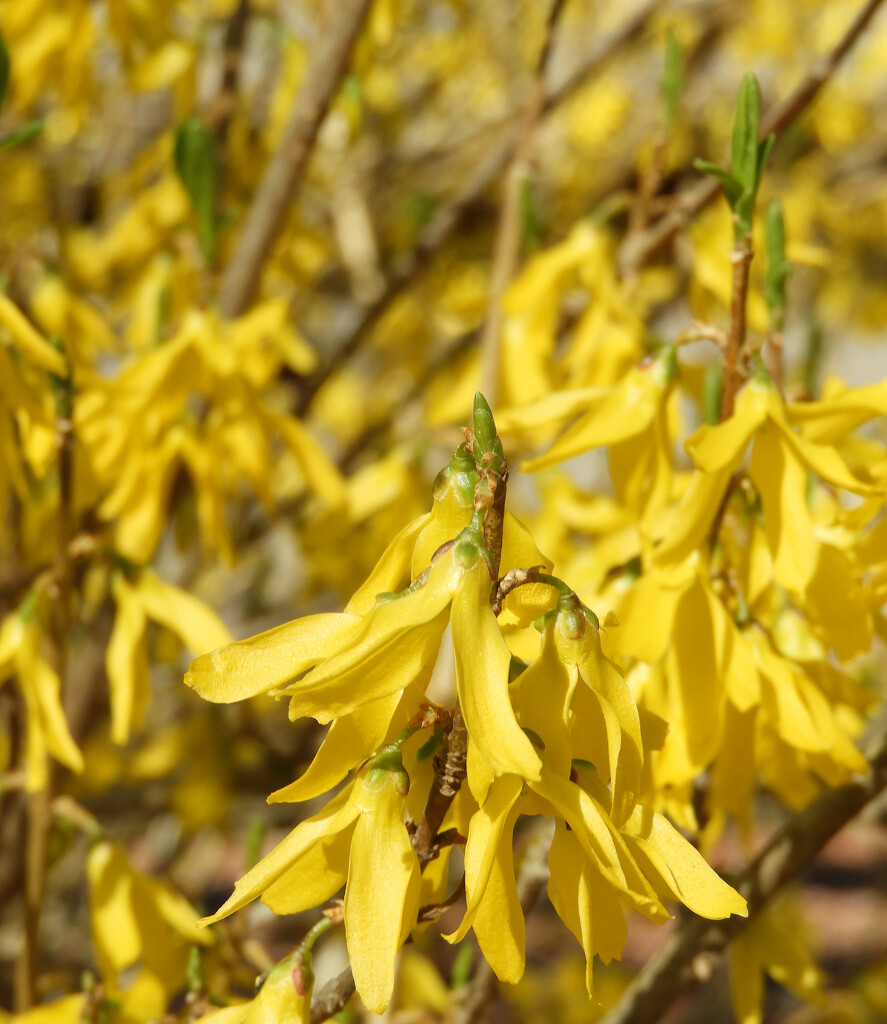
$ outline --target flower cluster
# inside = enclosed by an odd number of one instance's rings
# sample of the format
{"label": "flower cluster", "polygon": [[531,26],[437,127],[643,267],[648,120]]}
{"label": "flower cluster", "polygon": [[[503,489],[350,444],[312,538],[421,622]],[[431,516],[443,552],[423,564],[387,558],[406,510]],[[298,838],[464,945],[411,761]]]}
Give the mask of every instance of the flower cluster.
{"label": "flower cluster", "polygon": [[[619,668],[602,653],[598,620],[565,584],[552,577],[522,524],[502,510],[508,472],[487,404],[477,396],[473,429],[437,481],[433,511],[403,529],[343,613],[308,617],[202,656],[193,663],[185,680],[208,700],[231,701],[270,691],[289,698],[291,719],[310,716],[331,726],[318,754],[301,779],[272,795],[271,800],[305,800],[351,777],[320,813],[306,820],[238,882],[230,899],[208,922],[223,918],[258,896],[276,913],[294,913],[325,902],[345,886],[344,923],[355,984],[366,1006],[380,1013],[392,997],[395,954],[418,921],[420,907],[446,898],[448,846],[436,851],[436,866],[427,872],[411,837],[436,784],[428,743],[417,743],[420,727],[450,722],[461,715],[467,735],[467,784],[441,821],[442,832],[464,836],[466,910],[460,927],[447,938],[457,943],[473,927],[486,958],[501,979],[515,983],[524,970],[524,921],[514,871],[513,832],[521,816],[547,816],[557,823],[550,854],[552,902],[587,954],[589,995],[595,954],[606,961],[620,956],[626,937],[622,905],[632,906],[656,922],[669,918],[664,903],[677,899],[701,915],[715,918],[745,913],[745,903],[658,812],[641,803],[645,756],[663,735],[664,723],[655,714],[641,713]],[[451,628],[456,690],[455,709],[429,709],[426,691],[447,625]],[[541,649],[528,665],[511,653],[503,626],[522,631],[540,612]]]}

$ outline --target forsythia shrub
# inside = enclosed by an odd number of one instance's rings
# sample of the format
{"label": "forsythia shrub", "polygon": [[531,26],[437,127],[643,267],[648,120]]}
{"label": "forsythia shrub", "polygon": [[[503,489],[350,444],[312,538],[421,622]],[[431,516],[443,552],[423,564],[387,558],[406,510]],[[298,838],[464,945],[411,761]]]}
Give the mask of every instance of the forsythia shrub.
{"label": "forsythia shrub", "polygon": [[[853,10],[816,0],[791,5],[648,2],[628,11],[569,0],[468,5],[453,0],[0,0],[0,888],[0,1016],[29,1024],[279,1024],[383,1014],[405,1022],[494,1020],[497,978],[514,1020],[656,1021],[728,951],[732,1007],[741,1024],[765,1019],[768,975],[808,1004],[804,1021],[876,1021],[884,1011],[881,960],[856,956],[842,985],[819,968],[799,876],[835,834],[887,787],[883,643],[887,642],[887,380],[877,368],[886,310],[878,253],[887,229],[883,198],[885,26],[876,0]],[[722,1020],[725,995],[703,990],[695,1013]]]}

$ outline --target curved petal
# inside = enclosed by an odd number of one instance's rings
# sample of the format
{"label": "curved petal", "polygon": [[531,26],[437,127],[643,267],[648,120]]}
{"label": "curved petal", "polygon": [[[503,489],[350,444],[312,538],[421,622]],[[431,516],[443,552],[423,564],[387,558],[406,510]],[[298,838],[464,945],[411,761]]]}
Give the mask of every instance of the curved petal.
{"label": "curved petal", "polygon": [[754,433],[767,419],[769,410],[768,391],[752,386],[745,386],[738,395],[733,417],[717,425],[703,425],[687,439],[684,446],[697,468],[708,473],[729,469],[731,473],[737,468]]}
{"label": "curved petal", "polygon": [[538,779],[541,763],[529,739],[518,724],[509,698],[508,681],[511,653],[501,633],[489,603],[491,584],[485,562],[479,561],[465,576],[453,600],[451,617],[458,693],[467,728],[483,756],[498,774],[512,772],[526,778]]}
{"label": "curved petal", "polygon": [[346,646],[363,623],[363,619],[353,615],[325,613],[305,617],[273,628],[256,636],[229,644],[194,660],[185,676],[185,682],[204,699],[219,703],[229,703],[245,699],[281,686],[313,665]]}
{"label": "curved petal", "polygon": [[431,518],[430,513],[413,520],[402,529],[391,542],[368,577],[355,592],[345,607],[345,613],[363,616],[371,610],[379,593],[397,592],[410,583],[411,561],[416,539]]}
{"label": "curved petal", "polygon": [[679,834],[663,815],[648,809],[637,807],[628,823],[624,833],[629,846],[640,852],[651,870],[644,873],[655,876],[668,892],[695,913],[708,919],[721,919],[732,915],[747,916],[747,902],[709,866],[698,851]]}
{"label": "curved petal", "polygon": [[371,702],[336,720],[332,723],[311,763],[299,779],[269,795],[267,803],[298,802],[310,799],[325,793],[344,779],[346,775],[384,745],[387,739],[406,724],[407,719],[417,706],[422,694],[418,687],[409,687],[405,693],[398,691],[379,700]]}
{"label": "curved petal", "polygon": [[[493,869],[498,847],[504,836],[509,816],[522,791],[522,780],[512,775],[496,778],[490,787],[486,802],[471,818],[465,852],[466,913],[456,931],[444,936],[450,943],[459,943],[473,925]],[[511,830],[507,838],[511,843]]]}
{"label": "curved petal", "polygon": [[371,801],[364,785],[361,812],[353,835],[344,904],[346,942],[357,991],[367,1008],[376,1013],[382,1013],[390,1001],[393,990],[395,956],[415,923],[419,906],[420,874],[417,857],[402,818],[404,800],[390,780],[386,780]]}
{"label": "curved petal", "polygon": [[199,923],[204,926],[222,919],[253,900],[267,889],[317,845],[322,843],[330,837],[348,828],[358,816],[359,811],[355,801],[355,787],[351,786],[335,797],[319,814],[302,822],[280,843],[235,884],[234,892],[220,909],[213,915],[203,918]]}

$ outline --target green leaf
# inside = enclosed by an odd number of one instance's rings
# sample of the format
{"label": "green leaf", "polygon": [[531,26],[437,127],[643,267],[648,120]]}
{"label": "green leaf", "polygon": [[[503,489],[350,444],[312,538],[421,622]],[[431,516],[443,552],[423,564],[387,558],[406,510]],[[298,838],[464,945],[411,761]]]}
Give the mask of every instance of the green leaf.
{"label": "green leaf", "polygon": [[662,85],[663,99],[665,111],[665,125],[667,129],[671,129],[676,121],[679,101],[683,86],[683,56],[679,38],[674,28],[670,28],[667,34],[666,41],[665,64]]}
{"label": "green leaf", "polygon": [[711,162],[698,158],[693,161],[693,165],[696,170],[713,177],[720,181],[724,187],[726,197],[731,209],[735,209],[736,204],[744,191],[741,183],[733,173]]}
{"label": "green leaf", "polygon": [[756,191],[763,177],[763,173],[775,143],[776,135],[772,133],[759,143],[757,156]]}
{"label": "green leaf", "polygon": [[206,126],[196,117],[188,117],[177,129],[175,144],[175,163],[177,172],[192,202],[198,220],[198,236],[205,262],[209,267],[213,264],[217,231],[216,209],[218,200],[220,171],[214,136]]}
{"label": "green leaf", "polygon": [[475,956],[473,946],[465,943],[458,946],[450,974],[450,989],[460,988],[469,982],[474,970],[474,962]]}
{"label": "green leaf", "polygon": [[786,283],[790,267],[785,255],[785,230],[782,204],[775,199],[768,207],[764,217],[765,237],[765,247],[767,259],[765,286],[765,296],[768,308],[772,314],[785,309],[786,301]]}
{"label": "green leaf", "polygon": [[530,255],[536,253],[541,247],[543,231],[542,220],[533,184],[527,177],[521,181],[520,204],[523,233],[523,240],[525,252]]}
{"label": "green leaf", "polygon": [[755,193],[759,180],[759,156],[758,139],[762,104],[760,88],[755,76],[749,72],[745,76],[740,87],[734,119],[732,138],[732,159],[733,173],[747,190]]}
{"label": "green leaf", "polygon": [[723,364],[719,361],[710,365],[706,371],[703,384],[703,411],[705,424],[714,425],[719,424],[723,398]]}
{"label": "green leaf", "polygon": [[0,34],[0,106],[1,108],[7,92],[10,70],[10,57],[8,47],[2,34]]}
{"label": "green leaf", "polygon": [[8,150],[20,145],[22,145],[41,134],[44,128],[44,123],[41,119],[27,123],[0,140],[0,152]]}

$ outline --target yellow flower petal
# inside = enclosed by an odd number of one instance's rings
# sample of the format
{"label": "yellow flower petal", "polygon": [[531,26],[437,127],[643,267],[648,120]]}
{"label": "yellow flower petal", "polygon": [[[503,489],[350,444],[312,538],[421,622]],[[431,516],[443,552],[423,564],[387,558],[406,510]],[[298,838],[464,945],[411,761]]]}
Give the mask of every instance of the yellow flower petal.
{"label": "yellow flower petal", "polygon": [[411,582],[410,568],[413,551],[417,538],[430,519],[430,515],[426,514],[413,520],[400,531],[386,549],[367,579],[352,596],[345,608],[345,613],[362,616],[368,613],[373,606],[377,595],[381,593],[398,592]]}
{"label": "yellow flower petal", "polygon": [[738,394],[733,417],[715,426],[703,425],[685,442],[685,449],[699,469],[707,473],[711,473],[729,469],[731,473],[737,468],[753,435],[766,420],[771,407],[769,399],[769,390],[750,385],[742,389]]}
{"label": "yellow flower petal", "polygon": [[517,810],[513,808],[506,820],[501,837],[495,847],[495,854],[487,883],[473,922],[474,931],[484,957],[500,981],[516,985],[523,975],[525,963],[525,922],[516,884],[513,853],[513,830],[517,817]]}
{"label": "yellow flower petal", "polygon": [[433,667],[448,618],[448,607],[462,572],[449,552],[435,563],[425,584],[406,594],[380,603],[373,607],[342,645],[339,651],[285,691],[291,695],[289,714],[292,720],[308,715],[324,722],[349,713],[359,706],[403,689]]}
{"label": "yellow flower petal", "polygon": [[508,693],[508,678],[511,655],[489,603],[491,583],[485,563],[480,559],[466,574],[453,600],[451,616],[458,693],[467,728],[484,758],[498,774],[512,772],[525,778],[539,779],[541,764],[530,741],[517,723]]}
{"label": "yellow flower petal", "polygon": [[555,773],[565,777],[569,775],[571,761],[569,733],[571,699],[578,680],[578,674],[574,666],[567,667],[561,659],[554,638],[555,626],[552,621],[543,632],[542,647],[539,657],[520,675],[520,718],[522,727],[532,730],[544,743],[546,762]]}
{"label": "yellow flower petal", "polygon": [[[461,923],[456,931],[444,936],[451,944],[462,941],[473,924],[489,881],[497,854],[497,848],[503,840],[510,813],[521,793],[522,780],[512,774],[496,778],[491,785],[485,802],[471,818],[465,852],[466,910]],[[507,837],[511,843],[511,828]]]}
{"label": "yellow flower petal", "polygon": [[389,741],[404,725],[423,697],[423,692],[418,686],[411,686],[403,693],[397,692],[362,706],[333,722],[310,765],[298,780],[270,794],[267,803],[300,802],[321,795],[339,783],[346,775]]}
{"label": "yellow flower petal", "polygon": [[839,442],[859,426],[871,419],[887,414],[887,379],[875,384],[849,389],[823,400],[791,403],[786,406],[786,416],[790,423],[801,426],[803,436],[808,440],[820,444],[834,444]]}
{"label": "yellow flower petal", "polygon": [[179,637],[188,649],[196,654],[212,651],[231,642],[231,634],[216,612],[196,597],[179,588],[163,582],[151,572],[142,572],[135,588],[148,617],[165,626]]}
{"label": "yellow flower petal", "polygon": [[698,915],[711,919],[720,919],[735,914],[747,917],[747,902],[710,867],[695,848],[681,836],[662,814],[638,806],[627,824],[624,834],[629,845],[643,862],[645,858],[650,869],[645,874],[656,879],[665,890]]}
{"label": "yellow flower petal", "polygon": [[276,914],[295,914],[321,905],[329,900],[342,889],[346,882],[353,829],[348,826],[341,831],[328,835],[305,847],[304,851],[273,881],[261,893],[261,902]]}
{"label": "yellow flower petal", "polygon": [[280,686],[345,645],[362,624],[363,619],[351,615],[327,613],[305,617],[273,628],[252,638],[232,643],[193,660],[184,681],[204,699],[220,703],[229,703],[241,700]]}
{"label": "yellow flower petal", "polygon": [[649,427],[663,396],[663,387],[652,366],[642,366],[634,369],[600,401],[595,402],[589,410],[559,438],[547,453],[525,461],[521,467],[522,471],[535,472],[593,449],[614,444],[635,436]]}
{"label": "yellow flower petal", "polygon": [[403,797],[387,778],[373,794],[370,790],[372,773],[362,787],[360,813],[353,836],[344,903],[346,941],[357,992],[368,1009],[376,1013],[384,1012],[393,994],[395,956],[415,923],[419,906],[420,874],[417,857],[403,821]]}
{"label": "yellow flower petal", "polygon": [[19,350],[34,364],[61,377],[65,377],[67,373],[66,361],[33,326],[13,302],[4,294],[0,292],[0,325],[8,330]]}
{"label": "yellow flower petal", "polygon": [[755,441],[750,467],[750,472],[763,504],[765,533],[772,556],[774,577],[783,586],[797,594],[803,592],[814,570],[817,547],[809,508],[806,501],[807,475],[805,468],[789,447],[782,442],[782,436],[770,426],[760,431]]}
{"label": "yellow flower petal", "polygon": [[228,916],[254,899],[268,889],[287,871],[307,856],[312,857],[314,848],[352,826],[359,814],[352,785],[332,799],[320,813],[302,822],[280,843],[237,882],[232,894],[222,907],[214,914],[201,920],[200,925],[205,926]]}
{"label": "yellow flower petal", "polygon": [[134,588],[119,574],[112,585],[117,608],[114,624],[105,654],[105,664],[109,687],[111,707],[111,736],[114,743],[125,744],[128,740],[132,726],[138,723],[151,694],[149,667],[144,645],[144,636],[148,618]]}

